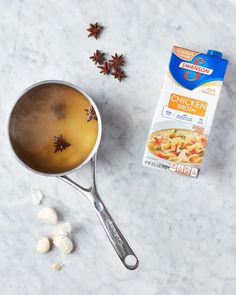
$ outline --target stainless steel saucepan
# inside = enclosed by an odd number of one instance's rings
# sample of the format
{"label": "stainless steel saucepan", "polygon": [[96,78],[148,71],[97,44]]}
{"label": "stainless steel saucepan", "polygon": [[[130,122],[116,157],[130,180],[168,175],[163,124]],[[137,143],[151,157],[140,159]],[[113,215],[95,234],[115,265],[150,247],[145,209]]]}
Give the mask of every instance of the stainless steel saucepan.
{"label": "stainless steel saucepan", "polygon": [[[96,183],[96,154],[100,143],[102,131],[102,123],[100,114],[98,109],[91,97],[84,92],[78,87],[70,83],[62,81],[52,80],[47,80],[35,84],[26,89],[19,97],[13,109],[16,105],[27,92],[40,85],[51,83],[59,84],[68,86],[83,94],[89,101],[93,107],[96,113],[98,122],[98,134],[95,146],[85,161],[73,170],[58,174],[52,173],[43,173],[33,169],[26,164],[23,159],[18,156],[14,150],[13,145],[11,141],[11,134],[12,112],[9,117],[8,130],[10,141],[11,148],[19,162],[30,171],[47,176],[55,176],[69,184],[83,194],[89,200],[93,207],[111,243],[125,267],[130,270],[133,270],[137,268],[139,263],[138,259],[128,242],[111,216],[100,197],[97,190]],[[67,175],[77,170],[89,162],[91,163],[91,186],[87,188],[82,186],[71,179],[71,178]]]}

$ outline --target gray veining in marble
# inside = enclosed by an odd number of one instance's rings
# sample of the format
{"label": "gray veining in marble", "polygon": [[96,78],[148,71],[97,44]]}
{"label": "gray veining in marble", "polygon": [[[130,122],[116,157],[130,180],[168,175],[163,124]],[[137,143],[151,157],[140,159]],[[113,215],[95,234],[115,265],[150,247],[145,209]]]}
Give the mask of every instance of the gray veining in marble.
{"label": "gray veining in marble", "polygon": [[[181,1],[149,0],[144,1],[132,0],[70,0],[2,0],[0,4],[1,15],[0,20],[0,165],[0,277],[1,295],[131,295],[232,295],[236,293],[236,108],[236,54],[236,0]],[[104,124],[104,131],[98,157],[98,188],[107,206],[134,247],[140,260],[140,268],[132,272],[124,269],[109,243],[88,201],[77,192],[57,179],[33,175],[18,164],[10,152],[6,138],[6,120],[19,92],[33,83],[44,79],[63,79],[79,85],[93,97],[100,109]],[[223,52],[230,62],[212,130],[209,147],[201,176],[198,181],[142,167],[141,162],[144,149],[144,144],[161,88],[164,71],[173,44],[202,51],[212,48]],[[51,270],[51,264],[61,259],[56,249],[45,255],[35,253],[35,244],[40,235],[50,233],[52,228],[38,223],[35,217],[38,209],[31,204],[30,190],[34,185],[45,193],[44,205],[54,206],[65,220],[72,222],[74,230],[73,239],[77,246],[73,254],[62,258],[65,267],[59,273]],[[112,78],[100,75],[88,57],[97,48],[109,53],[122,53],[126,55],[128,80],[121,84]],[[106,27],[99,40],[87,39],[86,27],[89,23],[99,21]],[[87,171],[81,171],[74,176],[85,183]]]}

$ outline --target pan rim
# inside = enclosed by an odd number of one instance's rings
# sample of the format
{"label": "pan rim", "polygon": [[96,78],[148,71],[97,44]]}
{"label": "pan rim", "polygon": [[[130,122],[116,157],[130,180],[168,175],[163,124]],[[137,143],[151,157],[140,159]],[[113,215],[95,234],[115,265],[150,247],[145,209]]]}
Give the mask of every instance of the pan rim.
{"label": "pan rim", "polygon": [[[86,93],[86,92],[76,85],[72,83],[62,80],[44,80],[35,83],[28,87],[23,90],[18,96],[12,108],[8,118],[7,126],[8,142],[10,146],[14,156],[20,164],[30,171],[40,175],[49,176],[61,176],[70,174],[76,171],[81,168],[89,162],[96,153],[100,144],[102,132],[102,122],[101,118],[100,113],[95,103],[91,97],[91,96]],[[22,97],[22,96],[30,90],[38,86],[48,84],[54,84],[52,83],[68,86],[83,94],[89,101],[93,107],[96,113],[98,122],[98,133],[96,142],[92,150],[88,156],[81,164],[70,170],[65,171],[58,173],[49,173],[36,170],[27,165],[16,153],[12,145],[12,143],[10,137],[10,124],[13,110],[18,102]]]}

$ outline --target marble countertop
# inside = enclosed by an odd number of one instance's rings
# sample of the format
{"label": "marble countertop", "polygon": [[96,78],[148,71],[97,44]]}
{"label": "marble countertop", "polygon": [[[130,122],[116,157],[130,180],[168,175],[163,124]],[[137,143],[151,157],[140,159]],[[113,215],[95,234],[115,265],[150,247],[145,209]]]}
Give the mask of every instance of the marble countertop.
{"label": "marble countertop", "polygon": [[[235,69],[236,59],[236,2],[232,0],[185,1],[91,0],[84,1],[74,0],[43,1],[35,0],[7,0],[0,3],[1,16],[0,23],[0,108],[0,164],[0,277],[1,295],[75,295],[79,294],[102,295],[231,295],[236,293],[236,126],[236,73]],[[9,150],[6,131],[7,117],[19,93],[28,86],[38,81],[47,79],[65,80],[77,84],[92,96],[100,109],[104,126],[102,140],[98,155],[98,188],[105,203],[133,246],[140,260],[140,267],[135,271],[128,271],[120,263],[88,201],[79,193],[56,178],[49,178],[33,174],[18,164]],[[208,151],[200,178],[196,180],[142,167],[141,163],[144,150],[144,144],[161,88],[165,68],[173,44],[205,52],[210,48],[222,51],[230,62],[212,130]],[[37,254],[35,250],[36,241],[42,235],[52,231],[52,227],[39,224],[36,218],[38,208],[32,205],[30,187],[37,187],[46,195],[42,204],[56,207],[62,220],[71,221],[73,228],[73,238],[76,248],[73,254],[61,258],[55,249],[46,255]],[[100,49],[108,53],[122,53],[126,56],[128,78],[122,84],[112,78],[101,76],[88,58],[95,49]],[[100,39],[88,39],[86,29],[89,23],[100,21],[106,27]],[[62,259],[64,269],[58,272],[52,271],[51,264]],[[83,170],[74,175],[82,183],[86,182],[88,171]]]}

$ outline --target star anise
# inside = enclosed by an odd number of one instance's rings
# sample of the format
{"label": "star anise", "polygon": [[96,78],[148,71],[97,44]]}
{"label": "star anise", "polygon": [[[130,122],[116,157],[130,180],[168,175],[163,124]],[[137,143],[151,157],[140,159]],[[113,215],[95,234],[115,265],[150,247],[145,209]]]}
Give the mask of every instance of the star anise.
{"label": "star anise", "polygon": [[99,66],[97,67],[101,69],[100,73],[105,74],[103,75],[108,75],[110,73],[111,69],[110,65],[107,61],[101,66]]}
{"label": "star anise", "polygon": [[110,62],[112,67],[116,69],[119,68],[124,65],[125,61],[123,55],[118,55],[116,52],[114,56],[112,54],[111,58],[112,56],[112,59],[108,61]]}
{"label": "star anise", "polygon": [[102,51],[96,50],[96,53],[95,51],[91,57],[90,55],[90,59],[96,64],[94,65],[99,64],[101,64],[99,65],[103,64],[104,60],[105,60],[104,55],[104,53],[100,52]]}
{"label": "star anise", "polygon": [[61,151],[61,152],[68,147],[72,145],[66,141],[63,137],[63,135],[59,135],[61,136],[54,136],[54,139],[53,144],[55,148],[54,154],[55,153],[59,151]]}
{"label": "star anise", "polygon": [[121,83],[121,79],[122,81],[125,77],[126,79],[126,75],[124,71],[118,68],[117,70],[116,68],[112,74],[113,75],[115,79],[118,79]]}
{"label": "star anise", "polygon": [[103,26],[101,25],[97,22],[94,24],[90,24],[90,27],[88,28],[87,29],[88,32],[90,32],[88,36],[88,37],[92,37],[92,36],[96,39],[98,38],[101,33],[103,29]]}
{"label": "star anise", "polygon": [[87,121],[91,121],[92,119],[97,120],[97,116],[95,111],[92,105],[90,105],[88,109],[85,109],[85,110],[87,113]]}

